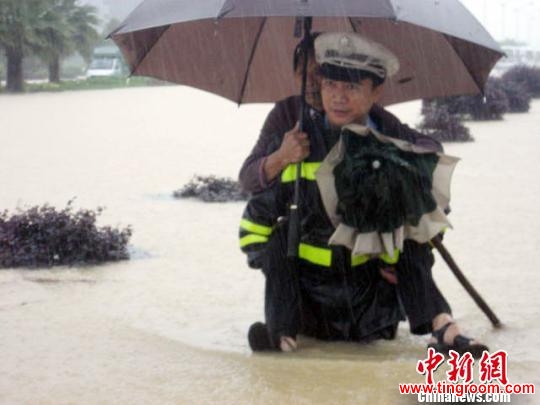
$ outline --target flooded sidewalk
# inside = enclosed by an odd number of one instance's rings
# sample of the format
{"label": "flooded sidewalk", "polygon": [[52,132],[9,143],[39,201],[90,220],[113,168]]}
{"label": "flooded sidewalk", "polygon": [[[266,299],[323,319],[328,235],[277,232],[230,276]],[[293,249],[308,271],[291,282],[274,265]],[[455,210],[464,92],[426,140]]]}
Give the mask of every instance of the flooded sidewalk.
{"label": "flooded sidewalk", "polygon": [[[195,174],[236,177],[241,163],[255,142],[270,105],[241,106],[196,90],[174,86],[0,97],[0,185],[0,210],[48,203],[61,208],[74,196],[76,208],[106,207],[99,225],[133,226],[133,260],[93,267],[38,270],[0,270],[0,404],[192,404],[308,404],[410,404],[412,398],[400,397],[397,384],[425,381],[416,371],[417,360],[425,358],[427,337],[412,336],[403,322],[396,340],[365,345],[300,340],[301,350],[291,355],[270,354],[252,355],[245,335],[250,324],[263,318],[263,275],[248,268],[237,242],[238,223],[243,209],[243,203],[207,204],[191,200],[174,200],[171,195]],[[509,377],[513,383],[540,383],[540,361],[537,287],[540,282],[537,261],[540,185],[538,174],[540,103],[535,100],[529,114],[507,114],[504,121],[467,123],[476,142],[444,145],[447,153],[462,158],[453,177],[451,221],[454,227],[445,237],[445,243],[467,276],[505,325],[496,331],[438,256],[433,274],[466,333],[508,354]],[[409,103],[391,108],[405,122],[413,125],[418,121],[419,103]],[[515,403],[538,403],[536,397],[521,396]]]}

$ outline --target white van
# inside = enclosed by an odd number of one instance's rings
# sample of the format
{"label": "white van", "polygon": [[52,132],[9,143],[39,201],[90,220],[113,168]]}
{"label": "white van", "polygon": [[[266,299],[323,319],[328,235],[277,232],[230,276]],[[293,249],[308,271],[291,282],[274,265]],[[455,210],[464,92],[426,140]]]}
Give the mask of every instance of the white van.
{"label": "white van", "polygon": [[117,58],[102,57],[100,58],[93,58],[87,70],[86,75],[87,78],[95,77],[114,76],[121,76],[123,72],[122,71],[122,66],[121,61]]}
{"label": "white van", "polygon": [[92,59],[86,73],[86,78],[97,77],[123,76],[126,72],[125,66],[120,52],[116,46],[112,45],[100,46],[94,50]]}

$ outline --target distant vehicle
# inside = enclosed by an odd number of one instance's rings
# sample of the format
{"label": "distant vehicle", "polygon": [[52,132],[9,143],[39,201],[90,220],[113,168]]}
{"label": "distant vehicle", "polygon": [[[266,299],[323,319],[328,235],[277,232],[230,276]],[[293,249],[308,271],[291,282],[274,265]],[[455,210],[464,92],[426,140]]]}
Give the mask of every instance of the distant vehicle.
{"label": "distant vehicle", "polygon": [[117,77],[126,75],[127,70],[121,54],[118,48],[114,45],[103,45],[95,48],[93,54],[92,59],[86,73],[86,78],[99,77]]}
{"label": "distant vehicle", "polygon": [[502,50],[507,54],[494,66],[493,75],[500,76],[513,67],[520,65],[525,65],[531,67],[540,67],[540,51],[526,44],[515,43],[517,44],[501,44]]}

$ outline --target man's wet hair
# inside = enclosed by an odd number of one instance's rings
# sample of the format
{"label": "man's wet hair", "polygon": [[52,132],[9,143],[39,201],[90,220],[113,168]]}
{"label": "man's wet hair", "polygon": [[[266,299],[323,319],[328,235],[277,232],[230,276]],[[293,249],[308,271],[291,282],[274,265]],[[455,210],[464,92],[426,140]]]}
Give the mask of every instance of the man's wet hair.
{"label": "man's wet hair", "polygon": [[[297,68],[304,58],[304,54],[303,39],[296,45],[293,55],[293,71],[296,72]],[[314,56],[314,42],[317,37],[322,33],[320,32],[313,32],[307,40],[308,57],[310,55]]]}

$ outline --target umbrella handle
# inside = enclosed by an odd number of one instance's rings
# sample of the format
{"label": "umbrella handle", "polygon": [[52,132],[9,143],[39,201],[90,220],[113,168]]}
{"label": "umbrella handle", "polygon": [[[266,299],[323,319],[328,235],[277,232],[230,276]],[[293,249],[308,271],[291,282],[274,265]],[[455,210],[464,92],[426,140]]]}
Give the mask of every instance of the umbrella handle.
{"label": "umbrella handle", "polygon": [[303,56],[302,78],[301,87],[301,105],[299,121],[299,127],[300,131],[304,130],[305,111],[307,106],[306,99],[307,75],[307,69],[309,58],[309,45],[311,42],[311,37],[312,17],[303,17],[304,32],[304,36],[302,40]]}
{"label": "umbrella handle", "polygon": [[498,328],[502,326],[500,321],[491,309],[472,285],[465,276],[443,244],[440,235],[436,235],[431,241],[432,245],[437,249],[451,270],[462,285],[491,322],[494,327]]}

